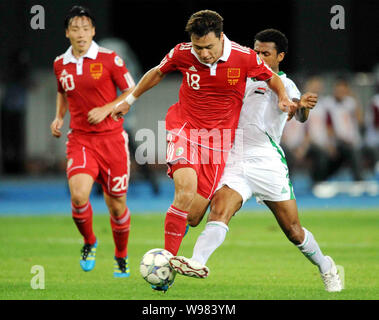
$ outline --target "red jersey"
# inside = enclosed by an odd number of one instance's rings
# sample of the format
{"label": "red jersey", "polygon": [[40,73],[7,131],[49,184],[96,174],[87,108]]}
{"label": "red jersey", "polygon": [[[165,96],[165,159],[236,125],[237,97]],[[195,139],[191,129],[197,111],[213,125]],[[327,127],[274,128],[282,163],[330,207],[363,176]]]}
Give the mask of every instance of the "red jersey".
{"label": "red jersey", "polygon": [[100,47],[93,41],[88,51],[83,57],[76,59],[72,54],[71,46],[63,55],[56,58],[54,62],[54,70],[57,81],[58,92],[67,94],[67,98],[69,103],[70,121],[70,128],[78,132],[87,133],[109,133],[123,130],[123,121],[115,121],[109,116],[100,123],[93,125],[88,122],[88,112],[93,108],[103,106],[113,101],[117,98],[117,86],[122,92],[135,84],[123,61],[116,53],[110,50]]}
{"label": "red jersey", "polygon": [[[175,46],[164,58],[158,68],[163,73],[168,73],[178,69],[183,75],[183,79],[179,93],[179,101],[169,108],[166,118],[166,128],[169,132],[179,135],[184,136],[191,141],[207,147],[218,148],[225,150],[229,149],[234,140],[234,132],[237,127],[245,90],[247,78],[255,78],[259,80],[269,80],[272,76],[272,71],[262,61],[253,50],[231,41],[224,34],[224,43],[223,54],[216,63],[212,65],[201,62],[193,48],[191,43],[182,43]],[[231,134],[231,140],[225,146],[223,142],[217,147],[209,141],[209,132],[213,129],[218,129],[222,137],[224,129],[228,129]],[[194,129],[205,129],[196,136]],[[213,135],[213,141],[218,140]]]}

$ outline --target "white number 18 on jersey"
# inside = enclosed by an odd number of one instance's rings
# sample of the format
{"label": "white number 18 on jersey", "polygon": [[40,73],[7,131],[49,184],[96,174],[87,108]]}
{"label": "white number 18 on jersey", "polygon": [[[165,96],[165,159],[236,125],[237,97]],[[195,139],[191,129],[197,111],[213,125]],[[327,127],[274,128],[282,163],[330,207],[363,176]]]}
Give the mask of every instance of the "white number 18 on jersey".
{"label": "white number 18 on jersey", "polygon": [[197,74],[189,74],[187,71],[186,73],[188,86],[192,87],[195,90],[199,90],[200,88],[199,82],[200,80],[200,76]]}

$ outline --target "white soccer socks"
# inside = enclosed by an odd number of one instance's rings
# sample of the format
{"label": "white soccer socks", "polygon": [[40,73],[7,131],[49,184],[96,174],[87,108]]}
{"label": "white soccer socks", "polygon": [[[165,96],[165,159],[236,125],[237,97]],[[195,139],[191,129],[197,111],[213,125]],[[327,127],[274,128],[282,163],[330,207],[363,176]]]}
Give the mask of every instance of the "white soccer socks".
{"label": "white soccer socks", "polygon": [[304,255],[314,264],[318,266],[326,291],[331,292],[338,292],[342,290],[344,286],[343,282],[340,277],[337,267],[332,259],[328,256],[323,255],[319,246],[313,236],[313,234],[304,228],[305,236],[303,243],[297,246]]}
{"label": "white soccer socks", "polygon": [[299,249],[313,264],[317,265],[319,269],[322,274],[327,272],[331,269],[332,265],[331,261],[324,256],[321,251],[321,250],[312,233],[307,230],[308,229],[303,228],[305,235],[304,241],[299,245],[296,245]]}
{"label": "white soccer socks", "polygon": [[198,238],[194,247],[192,259],[190,260],[194,260],[204,265],[205,265],[207,261],[211,255],[224,241],[227,233],[229,229],[225,223],[217,221],[209,221],[206,225],[204,230]]}

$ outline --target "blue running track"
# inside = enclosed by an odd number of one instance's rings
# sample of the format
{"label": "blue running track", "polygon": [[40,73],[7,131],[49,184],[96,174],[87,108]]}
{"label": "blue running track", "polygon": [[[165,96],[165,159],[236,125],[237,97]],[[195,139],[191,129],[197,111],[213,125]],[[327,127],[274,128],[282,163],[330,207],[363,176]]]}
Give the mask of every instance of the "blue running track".
{"label": "blue running track", "polygon": [[[67,214],[71,215],[71,205],[65,177],[60,178],[30,179],[12,179],[0,180],[0,215],[30,215]],[[363,194],[357,197],[353,197],[343,194],[327,199],[320,199],[315,197],[310,190],[309,183],[306,179],[300,177],[292,180],[294,186],[299,209],[317,209],[324,210],[342,208],[378,208],[379,214],[379,196],[375,196],[367,194]],[[127,203],[130,209],[134,213],[165,213],[172,201],[174,192],[173,182],[168,178],[162,177],[160,181],[161,193],[157,196],[154,195],[149,184],[144,181],[131,183],[129,187]],[[102,197],[93,192],[91,196],[91,201],[95,214],[103,214],[107,213],[107,208]],[[256,203],[255,198],[247,202],[243,208],[245,210],[267,210],[265,206],[260,205]]]}

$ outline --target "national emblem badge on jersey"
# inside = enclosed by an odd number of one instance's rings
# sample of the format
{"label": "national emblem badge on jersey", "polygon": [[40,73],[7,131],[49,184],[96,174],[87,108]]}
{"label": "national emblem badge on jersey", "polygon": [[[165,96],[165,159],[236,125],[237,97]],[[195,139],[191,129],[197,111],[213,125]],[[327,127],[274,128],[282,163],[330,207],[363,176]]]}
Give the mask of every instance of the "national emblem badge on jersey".
{"label": "national emblem badge on jersey", "polygon": [[259,55],[257,54],[256,56],[257,60],[257,64],[259,65],[263,62],[262,61]]}
{"label": "national emblem badge on jersey", "polygon": [[227,73],[228,83],[231,85],[236,85],[234,84],[238,83],[240,76],[240,68],[228,68]]}
{"label": "national emblem badge on jersey", "polygon": [[124,63],[122,59],[118,56],[115,56],[114,61],[117,66],[122,67]]}
{"label": "national emblem badge on jersey", "polygon": [[98,80],[101,76],[103,71],[103,67],[102,63],[92,63],[90,66],[90,72],[92,77],[96,80]]}

